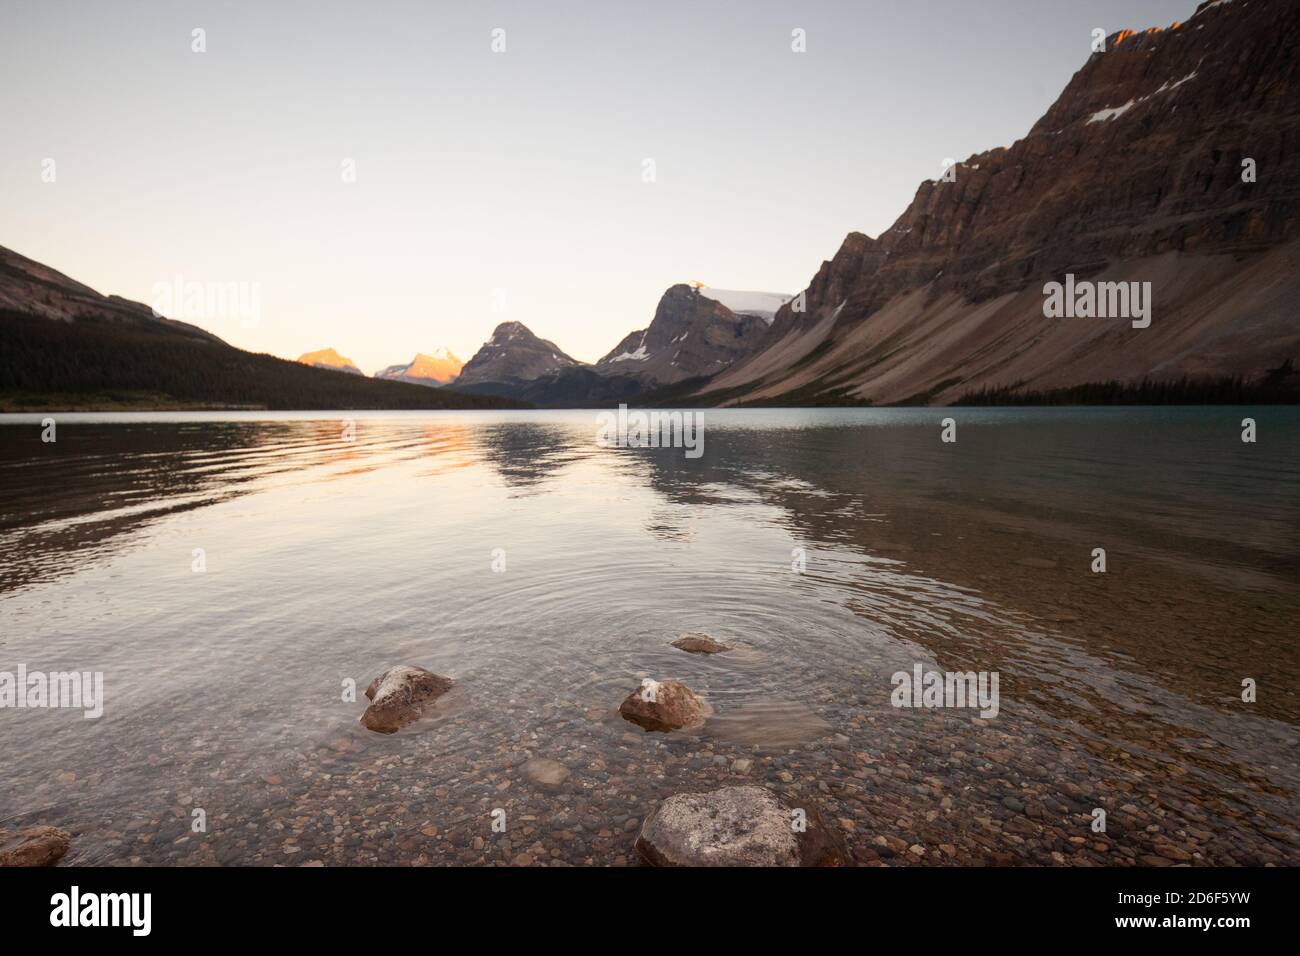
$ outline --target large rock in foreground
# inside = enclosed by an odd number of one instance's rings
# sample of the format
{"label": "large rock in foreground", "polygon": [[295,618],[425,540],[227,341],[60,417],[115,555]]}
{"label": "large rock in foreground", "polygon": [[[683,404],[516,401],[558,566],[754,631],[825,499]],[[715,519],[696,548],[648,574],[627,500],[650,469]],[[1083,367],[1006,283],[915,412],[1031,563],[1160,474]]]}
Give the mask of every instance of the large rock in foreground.
{"label": "large rock in foreground", "polygon": [[619,709],[622,716],[650,731],[664,732],[682,729],[694,729],[703,725],[707,717],[711,715],[711,709],[685,685],[676,680],[656,681],[648,680],[624,700]]}
{"label": "large rock in foreground", "polygon": [[54,865],[69,851],[70,835],[62,829],[46,826],[39,826],[26,829],[12,836],[0,829],[0,867],[41,867]]}
{"label": "large rock in foreground", "polygon": [[[845,858],[839,844],[813,808],[805,808],[801,816],[794,807],[786,806],[774,792],[758,786],[737,786],[704,793],[679,793],[666,799],[647,817],[635,845],[639,855],[653,866],[840,866]],[[802,819],[803,832],[795,828]]]}
{"label": "large rock in foreground", "polygon": [[362,724],[373,731],[390,734],[420,718],[428,707],[452,687],[451,679],[416,666],[400,665],[386,671],[373,681],[365,692],[371,703],[361,717]]}

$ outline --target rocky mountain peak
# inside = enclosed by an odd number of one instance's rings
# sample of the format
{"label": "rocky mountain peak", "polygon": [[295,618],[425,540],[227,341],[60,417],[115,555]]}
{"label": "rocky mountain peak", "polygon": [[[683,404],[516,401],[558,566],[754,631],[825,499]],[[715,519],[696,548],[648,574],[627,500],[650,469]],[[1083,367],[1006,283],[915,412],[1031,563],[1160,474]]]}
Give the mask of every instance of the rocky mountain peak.
{"label": "rocky mountain peak", "polygon": [[[667,384],[698,376],[715,374],[756,349],[766,334],[768,322],[762,314],[738,314],[704,292],[687,284],[680,283],[669,287],[662,295],[650,325],[627,336],[610,352],[597,362],[596,370],[605,374],[633,375],[652,383]],[[731,293],[748,297],[754,293]]]}
{"label": "rocky mountain peak", "polygon": [[455,355],[445,348],[438,348],[433,354],[417,353],[412,361],[404,365],[389,366],[375,373],[374,377],[406,381],[415,384],[439,386],[451,383],[458,377],[464,364]]}
{"label": "rocky mountain peak", "polygon": [[553,342],[539,338],[520,321],[509,321],[498,324],[490,338],[463,367],[457,380],[457,386],[487,382],[515,383],[530,381],[555,370],[581,364],[561,350]]}
{"label": "rocky mountain peak", "polygon": [[341,371],[351,374],[362,375],[361,371],[352,360],[340,355],[334,348],[326,348],[317,351],[305,353],[296,360],[300,363],[319,368]]}

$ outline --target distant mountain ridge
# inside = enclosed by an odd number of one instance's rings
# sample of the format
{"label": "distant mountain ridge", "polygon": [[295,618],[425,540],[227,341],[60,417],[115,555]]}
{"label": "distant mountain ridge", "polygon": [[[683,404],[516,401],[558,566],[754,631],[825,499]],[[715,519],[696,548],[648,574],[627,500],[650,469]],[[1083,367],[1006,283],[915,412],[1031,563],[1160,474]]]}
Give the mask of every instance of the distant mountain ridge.
{"label": "distant mountain ridge", "polygon": [[0,246],[0,411],[26,411],[210,408],[331,410],[366,409],[519,407],[519,402],[493,397],[481,397],[327,370],[234,348],[203,328],[153,315],[151,307],[116,296],[106,296],[44,265]]}
{"label": "distant mountain ridge", "polygon": [[[543,406],[570,407],[631,402],[671,384],[714,375],[761,347],[768,333],[774,310],[791,297],[783,294],[694,288],[687,284],[676,284],[663,293],[649,326],[626,335],[614,349],[590,366],[563,353],[554,343],[537,337],[519,321],[502,323],[464,368],[453,387],[470,393],[505,395]],[[724,298],[746,311],[736,313],[723,303]]]}

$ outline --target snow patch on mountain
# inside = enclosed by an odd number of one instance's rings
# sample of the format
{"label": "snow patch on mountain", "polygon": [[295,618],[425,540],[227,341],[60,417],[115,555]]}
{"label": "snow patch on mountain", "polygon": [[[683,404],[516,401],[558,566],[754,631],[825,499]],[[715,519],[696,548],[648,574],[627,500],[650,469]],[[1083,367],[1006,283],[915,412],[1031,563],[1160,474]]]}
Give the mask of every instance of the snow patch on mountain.
{"label": "snow patch on mountain", "polygon": [[649,358],[649,354],[645,345],[644,341],[635,352],[624,352],[610,359],[609,362],[636,361],[644,361]]}
{"label": "snow patch on mountain", "polygon": [[1139,103],[1145,102],[1153,96],[1174,90],[1198,76],[1198,71],[1194,71],[1186,76],[1176,81],[1167,81],[1150,95],[1132,99],[1122,106],[1103,109],[1096,112],[1087,120],[1088,124],[1107,121],[1122,115]]}
{"label": "snow patch on mountain", "polygon": [[1110,108],[1105,108],[1094,113],[1087,121],[1090,124],[1107,121],[1121,116],[1135,106],[1138,100],[1131,100],[1121,106]]}

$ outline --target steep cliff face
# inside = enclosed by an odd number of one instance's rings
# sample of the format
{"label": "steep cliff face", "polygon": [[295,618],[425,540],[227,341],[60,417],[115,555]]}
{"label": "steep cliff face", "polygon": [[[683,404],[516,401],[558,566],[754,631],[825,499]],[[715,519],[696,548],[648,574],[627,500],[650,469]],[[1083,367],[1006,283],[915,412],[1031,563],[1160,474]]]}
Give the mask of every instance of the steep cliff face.
{"label": "steep cliff face", "polygon": [[823,263],[802,295],[798,296],[777,311],[772,328],[773,340],[794,331],[807,329],[846,301],[861,278],[874,273],[885,262],[884,247],[877,241],[859,232],[851,232],[845,239],[833,257]]}
{"label": "steep cliff face", "polygon": [[703,375],[713,375],[756,349],[767,332],[768,324],[761,314],[736,314],[721,303],[682,283],[669,288],[661,298],[651,324],[645,329],[632,332],[595,365],[600,373],[632,376],[653,384],[668,384]]}
{"label": "steep cliff face", "polygon": [[[1300,5],[1290,0],[1225,0],[1203,4],[1187,22],[1140,33],[1125,31],[1108,37],[1105,52],[1094,52],[1024,140],[968,158],[946,179],[924,182],[897,223],[875,240],[854,232],[814,277],[803,297],[779,310],[764,351],[717,377],[707,388],[728,401],[775,400],[782,394],[864,401],[947,400],[986,387],[1050,388],[1088,381],[1207,374],[1258,374],[1296,353],[1296,322],[1284,306],[1297,292],[1292,244],[1300,235]],[[1151,329],[1043,317],[1042,284],[1069,273],[1081,278],[1152,282],[1154,301]]]}

